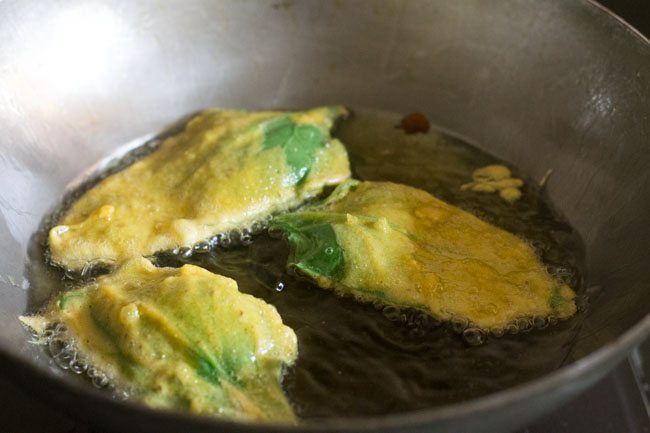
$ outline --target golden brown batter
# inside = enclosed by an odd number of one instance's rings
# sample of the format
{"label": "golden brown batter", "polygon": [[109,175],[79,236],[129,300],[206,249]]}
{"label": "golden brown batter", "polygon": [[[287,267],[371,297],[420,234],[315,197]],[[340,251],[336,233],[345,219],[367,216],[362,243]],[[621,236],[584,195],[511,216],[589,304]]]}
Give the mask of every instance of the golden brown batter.
{"label": "golden brown batter", "polygon": [[105,179],[81,197],[49,233],[49,244],[52,261],[66,268],[79,270],[88,264],[100,263],[117,264],[134,257],[148,256],[158,251],[191,246],[213,235],[247,227],[271,215],[297,206],[306,199],[319,194],[325,186],[338,184],[350,176],[348,157],[343,145],[329,134],[336,118],[346,114],[346,109],[337,106],[290,113],[209,110],[193,118],[181,133],[165,140],[156,151],[125,169]]}
{"label": "golden brown batter", "polygon": [[235,281],[191,265],[175,268],[156,268],[144,257],[127,262],[114,272],[80,289],[66,292],[55,301],[44,316],[24,317],[23,322],[41,334],[47,327],[57,323],[64,324],[78,349],[91,365],[105,373],[111,382],[155,407],[185,409],[198,413],[245,420],[289,422],[294,420],[293,412],[279,384],[283,366],[294,362],[297,356],[297,339],[293,331],[283,323],[275,308],[261,300],[239,292]]}
{"label": "golden brown batter", "polygon": [[553,279],[529,246],[517,237],[485,222],[462,210],[437,199],[425,191],[394,183],[349,181],[338,188],[322,206],[274,218],[270,228],[285,231],[291,247],[288,267],[312,279],[321,287],[334,289],[343,294],[351,294],[364,301],[379,301],[390,305],[419,308],[442,320],[464,319],[483,329],[498,330],[520,318],[533,316],[567,318],[575,313],[574,294],[570,288]]}

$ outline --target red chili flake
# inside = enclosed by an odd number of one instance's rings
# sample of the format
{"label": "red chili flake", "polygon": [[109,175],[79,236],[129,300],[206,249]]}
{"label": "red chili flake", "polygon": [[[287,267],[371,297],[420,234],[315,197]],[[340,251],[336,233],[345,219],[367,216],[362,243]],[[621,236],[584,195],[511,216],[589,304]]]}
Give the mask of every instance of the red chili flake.
{"label": "red chili flake", "polygon": [[420,112],[412,112],[403,117],[400,123],[399,128],[403,129],[406,134],[425,133],[429,131],[430,127],[430,123],[426,115]]}

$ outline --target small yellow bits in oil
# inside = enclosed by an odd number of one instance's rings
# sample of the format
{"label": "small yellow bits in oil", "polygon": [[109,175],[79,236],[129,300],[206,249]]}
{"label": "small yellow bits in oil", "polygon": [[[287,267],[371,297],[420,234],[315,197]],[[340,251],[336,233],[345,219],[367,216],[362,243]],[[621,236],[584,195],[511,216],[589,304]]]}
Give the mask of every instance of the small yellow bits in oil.
{"label": "small yellow bits in oil", "polygon": [[472,175],[473,182],[467,183],[461,186],[461,191],[469,190],[482,193],[494,193],[498,192],[500,197],[508,203],[513,203],[521,198],[522,195],[521,188],[524,184],[523,180],[517,178],[513,178],[510,169],[503,165],[495,165],[486,166],[475,170]]}

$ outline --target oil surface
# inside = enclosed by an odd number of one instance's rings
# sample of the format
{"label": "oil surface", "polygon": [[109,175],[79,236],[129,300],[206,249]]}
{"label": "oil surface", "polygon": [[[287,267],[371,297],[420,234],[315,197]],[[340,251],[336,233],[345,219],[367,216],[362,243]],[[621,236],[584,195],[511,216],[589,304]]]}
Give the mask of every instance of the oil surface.
{"label": "oil surface", "polygon": [[[284,267],[288,249],[283,241],[261,233],[236,246],[205,248],[199,250],[161,253],[154,258],[157,265],[174,266],[191,263],[235,279],[241,291],[261,298],[275,306],[286,324],[295,330],[299,343],[299,359],[285,376],[284,387],[299,417],[308,419],[336,416],[382,415],[452,403],[488,394],[538,377],[562,365],[579,326],[581,312],[571,320],[555,323],[523,321],[501,336],[485,335],[465,327],[464,323],[440,324],[422,313],[359,303],[349,298],[342,298],[286,273]],[[533,181],[527,181],[522,199],[512,205],[504,202],[498,195],[461,191],[459,186],[470,181],[473,169],[500,161],[460,140],[438,132],[408,135],[396,127],[401,115],[356,109],[354,116],[338,126],[337,135],[347,145],[355,177],[365,180],[387,180],[421,188],[435,195],[527,240],[547,265],[550,272],[568,283],[578,294],[579,309],[582,293],[579,269],[582,258],[581,242],[570,226],[551,210]],[[93,275],[66,275],[62,271],[45,264],[44,234],[50,224],[46,220],[43,232],[34,236],[29,273],[31,277],[30,308],[35,311],[42,307],[53,294],[77,285]]]}

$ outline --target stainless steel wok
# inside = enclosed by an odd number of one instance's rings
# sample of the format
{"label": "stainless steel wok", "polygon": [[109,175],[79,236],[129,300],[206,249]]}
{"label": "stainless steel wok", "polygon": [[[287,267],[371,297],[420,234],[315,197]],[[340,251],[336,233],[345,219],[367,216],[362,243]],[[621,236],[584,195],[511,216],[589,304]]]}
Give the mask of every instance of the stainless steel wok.
{"label": "stainless steel wok", "polygon": [[[0,2],[0,370],[42,397],[79,417],[117,431],[157,432],[260,431],[470,432],[511,430],[573,397],[600,378],[650,332],[650,223],[650,44],[627,25],[587,0],[288,1],[79,1],[25,1]],[[539,179],[549,167],[555,169],[547,191],[553,203],[579,231],[587,247],[587,287],[593,287],[588,313],[564,367],[540,379],[480,399],[419,412],[368,419],[333,419],[292,428],[237,424],[168,412],[157,412],[134,403],[115,401],[56,369],[42,350],[28,343],[28,334],[16,319],[27,306],[28,284],[24,277],[27,246],[43,215],[57,202],[71,179],[124,141],[161,128],[179,116],[209,106],[260,108],[313,106],[329,102],[397,111],[423,110],[439,125],[466,137]]]}

